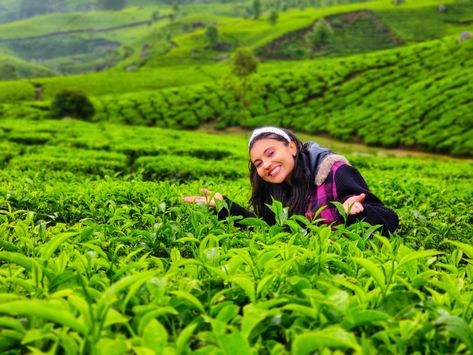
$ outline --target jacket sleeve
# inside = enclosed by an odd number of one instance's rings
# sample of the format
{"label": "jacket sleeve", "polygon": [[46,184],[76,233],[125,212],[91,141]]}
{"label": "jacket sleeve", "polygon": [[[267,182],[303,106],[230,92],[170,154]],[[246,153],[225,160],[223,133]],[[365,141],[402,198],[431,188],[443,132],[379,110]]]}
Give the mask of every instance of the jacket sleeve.
{"label": "jacket sleeve", "polygon": [[399,221],[397,214],[392,210],[384,206],[382,202],[370,191],[365,181],[357,169],[347,164],[340,167],[336,172],[335,177],[335,181],[338,198],[342,203],[349,197],[363,193],[366,195],[365,199],[363,203],[364,211],[358,214],[349,216],[347,222],[349,224],[362,220],[374,225],[378,224],[383,226],[382,229],[382,234],[386,236],[398,227]]}
{"label": "jacket sleeve", "polygon": [[[228,206],[228,210],[225,208],[221,208],[217,215],[219,220],[222,220],[229,216],[229,215],[234,216],[242,216],[243,218],[252,217],[257,217],[254,212],[251,211],[234,202],[230,200],[225,196],[224,195],[224,200],[227,204]],[[236,223],[234,224],[238,225],[240,224]]]}

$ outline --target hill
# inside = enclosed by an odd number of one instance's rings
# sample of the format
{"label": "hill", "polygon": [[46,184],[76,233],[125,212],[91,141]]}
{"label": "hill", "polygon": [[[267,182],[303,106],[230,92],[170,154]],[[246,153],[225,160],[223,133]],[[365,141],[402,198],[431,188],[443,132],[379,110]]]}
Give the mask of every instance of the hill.
{"label": "hill", "polygon": [[[209,123],[220,128],[235,126],[252,127],[267,124],[279,125],[313,133],[325,133],[344,140],[358,140],[368,144],[390,147],[401,146],[435,152],[469,156],[473,156],[471,113],[468,108],[473,100],[472,88],[473,78],[468,68],[472,65],[473,39],[460,42],[454,37],[365,55],[360,55],[333,60],[297,62],[297,67],[291,62],[273,62],[262,65],[259,79],[251,94],[247,122],[239,103],[230,91],[223,89],[221,82],[209,81],[189,86],[177,86],[157,91],[146,91],[117,95],[96,96],[94,100],[97,110],[95,119],[132,124],[179,128],[195,128]],[[48,117],[48,108],[46,103],[3,104],[2,117],[28,117],[35,118]],[[55,79],[43,80],[45,92],[53,88],[49,85],[60,83]],[[189,79],[197,82],[203,75],[191,69]],[[119,83],[123,75],[108,78],[110,84]],[[106,82],[97,81],[95,90],[99,90]],[[182,78],[183,74],[176,71],[174,75]],[[33,95],[25,87],[25,95]],[[127,85],[127,81],[121,81],[123,87]]]}
{"label": "hill", "polygon": [[0,55],[0,77],[4,80],[14,80],[22,78],[43,77],[54,76],[58,74],[51,69],[44,66],[32,63],[9,54],[4,53]]}
{"label": "hill", "polygon": [[[241,11],[235,3],[223,4],[219,3],[185,4],[176,9],[168,5],[129,7],[119,11],[95,11],[47,14],[0,25],[0,45],[26,60],[33,60],[62,73],[71,74],[115,68],[121,70],[136,70],[144,66],[151,67],[210,64],[227,58],[236,47],[245,46],[253,48],[264,58],[283,59],[305,59],[316,56],[342,56],[378,50],[415,42],[430,40],[472,29],[473,8],[463,0],[449,0],[442,3],[446,11],[439,11],[440,1],[433,0],[407,1],[399,7],[382,0],[324,7],[310,7],[280,11],[276,23],[268,23],[269,9],[256,19],[242,17]],[[333,41],[329,46],[313,50],[301,35],[311,30],[314,23],[324,17],[334,29]],[[218,32],[217,44],[210,45],[204,31],[208,25],[215,26]]]}

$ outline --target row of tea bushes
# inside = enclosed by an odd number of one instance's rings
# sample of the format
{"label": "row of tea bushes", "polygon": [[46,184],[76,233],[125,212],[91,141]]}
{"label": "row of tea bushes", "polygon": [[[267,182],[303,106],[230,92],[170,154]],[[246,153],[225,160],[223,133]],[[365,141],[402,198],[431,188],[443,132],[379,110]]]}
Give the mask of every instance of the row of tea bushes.
{"label": "row of tea bushes", "polygon": [[[246,220],[253,228],[235,228],[233,218],[219,222],[212,210],[204,206],[184,204],[181,196],[196,194],[203,185],[245,204],[250,190],[248,180],[212,177],[213,158],[227,159],[227,171],[246,174],[246,138],[153,128],[72,121],[34,121],[0,120],[1,147],[11,153],[0,169],[0,349],[4,353],[48,352],[81,353],[165,353],[174,354],[220,352],[303,354],[318,352],[369,353],[470,353],[473,349],[472,313],[473,279],[471,236],[473,229],[472,192],[473,162],[450,159],[349,156],[351,163],[358,167],[374,192],[400,215],[401,227],[390,239],[380,236],[373,227],[363,223],[335,228],[287,218],[281,205],[273,204],[278,223],[271,227],[258,220]],[[112,170],[103,178],[63,161],[62,171],[49,167],[49,157],[65,157],[105,168],[105,161],[125,165],[125,151],[135,155],[136,160],[159,168],[174,164],[175,169],[201,168],[206,180],[169,182],[175,178],[164,171],[163,181],[143,181],[137,172],[116,175]],[[22,133],[50,134],[47,142],[32,144],[7,140]],[[30,165],[9,164],[31,154],[36,160]]]}
{"label": "row of tea bushes", "polygon": [[[100,176],[138,174],[144,179],[151,180],[171,179],[180,181],[200,179],[207,177],[222,177],[232,180],[242,177],[247,163],[244,157],[244,148],[235,153],[234,143],[229,142],[223,147],[219,147],[221,138],[210,139],[206,136],[182,131],[163,130],[136,126],[123,131],[122,126],[93,124],[79,121],[33,121],[25,127],[24,121],[12,120],[1,120],[0,125],[3,141],[1,145],[0,164],[7,169],[43,171],[66,171]],[[235,157],[241,158],[235,163]]]}
{"label": "row of tea bushes", "polygon": [[[172,181],[180,183],[200,181],[200,187],[209,187],[217,182],[222,183],[221,192],[228,192],[226,184],[233,186],[244,181],[248,188],[248,160],[246,140],[239,136],[200,133],[138,126],[125,126],[102,123],[93,124],[80,121],[60,121],[50,120],[32,121],[0,120],[1,141],[0,146],[0,167],[3,171],[18,174],[32,172],[41,175],[72,173],[75,179],[95,179],[99,177],[140,179],[146,181]],[[447,237],[463,239],[463,230],[471,224],[472,215],[467,208],[473,196],[470,186],[473,169],[472,162],[427,158],[423,159],[356,156],[348,151],[341,154],[347,154],[351,163],[360,170],[371,188],[387,205],[402,213],[403,221],[400,229],[408,238],[422,239],[423,245],[435,245],[438,249],[442,240]],[[245,205],[248,198],[229,190],[233,197]],[[20,136],[29,137],[41,136],[45,140],[17,140]],[[459,213],[451,205],[464,211]],[[197,188],[192,194],[199,193]],[[435,229],[435,234],[428,234]]]}
{"label": "row of tea bushes", "polygon": [[[219,128],[237,126],[249,128],[267,124],[284,126],[311,133],[325,133],[344,140],[358,139],[368,144],[389,147],[401,146],[462,156],[472,155],[472,127],[468,108],[473,99],[473,74],[466,69],[473,64],[473,40],[460,44],[451,38],[409,47],[341,60],[330,69],[324,65],[318,66],[314,63],[294,68],[277,70],[252,81],[247,116],[243,112],[240,104],[233,93],[216,84],[203,84],[169,89],[153,92],[142,92],[117,96],[98,97],[94,99],[97,110],[94,120],[128,124],[190,129],[213,123]],[[0,109],[1,117],[21,117],[37,119],[49,115],[43,104],[26,104],[14,106],[4,104]]]}

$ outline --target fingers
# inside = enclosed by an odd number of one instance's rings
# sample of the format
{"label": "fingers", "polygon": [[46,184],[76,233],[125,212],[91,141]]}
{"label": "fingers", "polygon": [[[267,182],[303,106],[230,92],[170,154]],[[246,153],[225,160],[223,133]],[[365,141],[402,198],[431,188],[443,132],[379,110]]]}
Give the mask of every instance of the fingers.
{"label": "fingers", "polygon": [[366,198],[366,194],[365,193],[361,193],[361,194],[353,196],[352,196],[346,200],[343,204],[346,213],[348,213],[351,215],[358,214],[364,211],[364,207],[362,203],[365,199]]}
{"label": "fingers", "polygon": [[220,193],[216,192],[215,193],[205,188],[201,188],[203,189],[200,189],[200,192],[206,195],[211,196],[216,199],[221,200],[223,200],[223,197]]}
{"label": "fingers", "polygon": [[366,194],[364,193],[359,194],[361,195],[354,196],[355,198],[355,202],[360,202],[360,203],[364,201],[366,196]]}
{"label": "fingers", "polygon": [[187,197],[183,197],[182,199],[184,202],[193,203],[205,202],[207,201],[206,197],[200,196],[185,196]]}
{"label": "fingers", "polygon": [[201,188],[203,189],[200,189],[200,192],[206,195],[211,195],[212,193],[211,191],[205,188]]}
{"label": "fingers", "polygon": [[355,202],[351,207],[349,214],[352,215],[358,214],[364,211],[364,208],[362,204],[358,202]]}

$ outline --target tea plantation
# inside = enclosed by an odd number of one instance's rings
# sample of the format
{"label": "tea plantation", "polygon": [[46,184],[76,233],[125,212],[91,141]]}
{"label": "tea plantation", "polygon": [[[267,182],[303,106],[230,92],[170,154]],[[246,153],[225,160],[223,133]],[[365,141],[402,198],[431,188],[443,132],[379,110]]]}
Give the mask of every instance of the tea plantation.
{"label": "tea plantation", "polygon": [[334,147],[358,167],[375,193],[400,215],[401,225],[396,233],[387,239],[365,223],[331,229],[296,216],[288,219],[282,206],[274,204],[278,225],[268,226],[260,220],[246,219],[249,229],[234,227],[235,216],[219,222],[214,212],[205,206],[183,204],[181,197],[197,193],[203,185],[245,205],[248,198],[246,139],[240,135],[224,135],[66,120],[33,121],[5,119],[0,121],[0,237],[0,350],[4,353],[103,353],[170,354],[201,353],[230,354],[237,350],[242,353],[306,354],[311,353],[467,353],[473,351],[473,254],[472,161],[435,157],[394,157],[388,153],[363,155],[342,145]]}
{"label": "tea plantation", "polygon": [[[295,65],[285,62],[268,63],[262,68],[259,79],[253,79],[247,122],[242,121],[243,113],[235,95],[220,82],[201,82],[193,85],[171,84],[168,80],[173,77],[198,82],[205,79],[196,70],[175,68],[162,75],[164,71],[144,72],[134,77],[130,74],[109,77],[105,82],[93,81],[87,85],[92,90],[110,86],[119,91],[128,85],[145,88],[153,80],[164,79],[164,87],[160,90],[97,96],[94,100],[97,111],[94,120],[128,124],[178,128],[194,128],[210,123],[219,128],[238,126],[254,127],[267,124],[286,126],[310,133],[325,133],[343,140],[358,139],[369,145],[392,147],[400,146],[461,156],[473,156],[473,123],[469,108],[473,99],[472,72],[466,69],[473,64],[473,40],[460,43],[453,36],[402,48],[320,62],[302,61]],[[48,100],[18,103],[0,104],[0,117],[26,117],[38,119],[51,117]],[[5,86],[3,101],[28,98],[34,95],[34,88],[23,82],[14,82]],[[228,68],[216,66],[213,75],[228,78]],[[83,76],[76,84],[80,86],[81,80],[87,81],[89,77]],[[62,85],[60,79],[49,83]]]}
{"label": "tea plantation", "polygon": [[[284,0],[169,1],[165,0],[90,1],[86,0],[4,0],[0,6],[0,354],[296,354],[473,354],[473,118],[473,8],[471,0]],[[277,224],[270,226],[260,219],[232,216],[220,221],[216,215],[231,202],[219,202],[216,207],[182,202],[184,196],[197,195],[204,187],[246,207],[250,196],[247,138],[251,127],[274,125],[290,128],[306,140],[315,140],[344,155],[359,170],[374,193],[400,216],[400,227],[387,238],[366,222],[328,226],[301,216],[288,216],[287,209],[276,201],[272,206]],[[260,60],[256,72],[243,83],[234,73],[234,51],[247,46]],[[322,20],[330,27],[331,41],[313,43],[315,27]],[[70,107],[55,107],[65,89],[71,106],[79,104],[88,114],[80,120]],[[207,32],[213,25],[215,39]]]}

